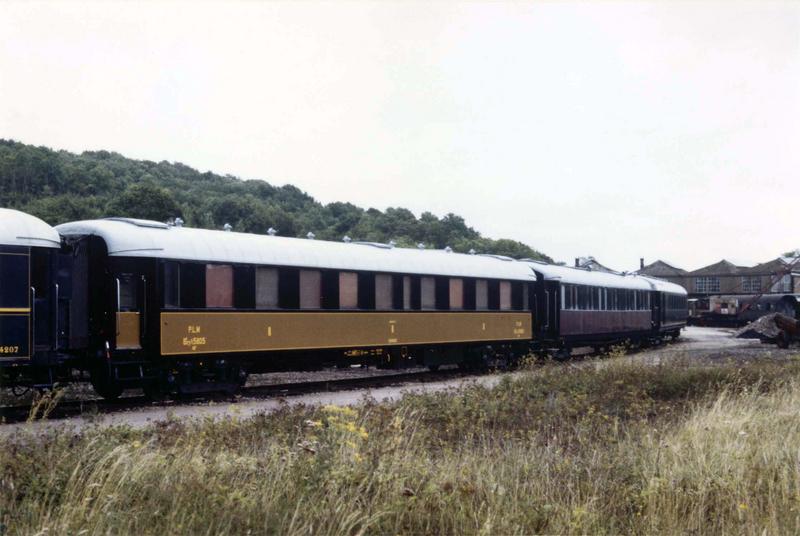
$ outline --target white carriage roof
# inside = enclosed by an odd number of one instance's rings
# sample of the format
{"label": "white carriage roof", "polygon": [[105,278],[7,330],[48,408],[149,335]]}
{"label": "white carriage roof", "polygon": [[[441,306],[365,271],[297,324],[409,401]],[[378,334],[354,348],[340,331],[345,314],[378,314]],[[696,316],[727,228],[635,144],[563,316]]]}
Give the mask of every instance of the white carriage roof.
{"label": "white carriage roof", "polygon": [[653,290],[652,286],[644,277],[632,275],[619,275],[605,272],[595,271],[543,263],[537,261],[523,260],[524,264],[530,265],[532,269],[542,274],[545,280],[556,280],[562,283],[639,290]]}
{"label": "white carriage roof", "polygon": [[52,227],[40,219],[25,213],[11,209],[0,208],[0,245],[25,246],[56,248],[60,247],[60,238],[58,232]]}
{"label": "white carriage roof", "polygon": [[129,257],[149,257],[193,261],[254,264],[310,268],[486,278],[528,281],[536,281],[536,276],[527,264],[480,255],[470,255],[438,250],[424,250],[362,244],[303,239],[170,226],[157,222],[117,218],[68,223],[57,226],[56,230],[64,236],[96,235],[105,240],[110,256]]}
{"label": "white carriage roof", "polygon": [[645,280],[652,285],[653,290],[673,294],[687,296],[688,292],[683,286],[660,279],[648,276],[637,275],[636,277]]}

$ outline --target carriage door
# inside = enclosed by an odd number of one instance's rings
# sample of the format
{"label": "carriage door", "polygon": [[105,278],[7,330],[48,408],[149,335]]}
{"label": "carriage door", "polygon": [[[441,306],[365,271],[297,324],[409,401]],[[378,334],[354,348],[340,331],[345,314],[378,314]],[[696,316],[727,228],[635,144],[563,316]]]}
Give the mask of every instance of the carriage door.
{"label": "carriage door", "polygon": [[59,287],[53,276],[54,250],[37,248],[32,248],[30,255],[30,275],[31,283],[30,287],[32,306],[32,323],[33,329],[34,351],[47,351],[52,349],[56,346],[57,336],[57,303],[59,299]]}
{"label": "carriage door", "polygon": [[116,296],[117,300],[116,323],[116,350],[132,350],[141,349],[142,325],[142,317],[141,312],[144,306],[144,290],[146,281],[143,275],[123,273],[116,277]]}
{"label": "carriage door", "polygon": [[32,292],[30,282],[30,257],[28,253],[28,248],[0,247],[0,361],[21,358],[28,359],[31,355],[30,336],[31,324]]}

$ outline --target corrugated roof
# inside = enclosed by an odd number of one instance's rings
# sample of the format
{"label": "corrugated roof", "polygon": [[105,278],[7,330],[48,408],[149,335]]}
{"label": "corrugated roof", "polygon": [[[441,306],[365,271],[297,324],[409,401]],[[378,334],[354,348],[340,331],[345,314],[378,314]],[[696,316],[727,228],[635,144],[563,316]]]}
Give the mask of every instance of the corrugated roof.
{"label": "corrugated roof", "polygon": [[25,213],[11,209],[0,208],[0,244],[4,245],[19,246],[56,248],[60,247],[60,238],[55,229],[40,219]]}
{"label": "corrugated roof", "polygon": [[140,220],[114,218],[70,223],[57,226],[56,230],[66,236],[96,235],[105,240],[110,256],[133,257],[150,257],[192,261],[253,264],[328,269],[468,277],[531,281],[537,278],[527,264],[490,256],[461,254],[439,250],[425,250],[390,247],[376,247],[366,244],[336,242],[169,226],[163,223]]}
{"label": "corrugated roof", "polygon": [[787,263],[780,258],[777,258],[767,262],[759,264],[751,268],[742,269],[740,273],[750,275],[770,275],[785,271],[788,267]]}

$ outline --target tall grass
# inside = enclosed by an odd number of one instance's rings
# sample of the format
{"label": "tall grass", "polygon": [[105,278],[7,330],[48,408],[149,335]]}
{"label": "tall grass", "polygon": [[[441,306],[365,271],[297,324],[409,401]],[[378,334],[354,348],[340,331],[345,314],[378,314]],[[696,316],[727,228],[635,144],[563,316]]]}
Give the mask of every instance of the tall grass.
{"label": "tall grass", "polygon": [[796,361],[707,366],[679,362],[656,367],[620,361],[578,368],[555,366],[506,377],[494,388],[474,386],[446,393],[407,396],[400,402],[388,404],[367,400],[357,407],[289,408],[255,418],[192,422],[167,421],[142,432],[119,427],[76,434],[57,430],[40,437],[23,432],[5,439],[0,456],[0,519],[10,534],[348,534],[715,533],[787,533],[800,531],[800,365]]}

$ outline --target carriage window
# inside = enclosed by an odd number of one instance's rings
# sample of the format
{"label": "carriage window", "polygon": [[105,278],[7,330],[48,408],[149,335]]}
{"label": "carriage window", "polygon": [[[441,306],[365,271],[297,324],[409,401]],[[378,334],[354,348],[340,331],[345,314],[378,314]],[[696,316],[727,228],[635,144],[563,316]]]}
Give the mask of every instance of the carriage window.
{"label": "carriage window", "polygon": [[322,274],[321,287],[321,307],[328,310],[339,309],[339,272],[332,270],[324,270],[320,273]]}
{"label": "carriage window", "polygon": [[180,293],[180,304],[182,308],[202,308],[206,306],[205,300],[206,296],[205,290],[206,284],[206,266],[202,264],[192,263],[182,263],[179,271],[180,279],[180,283],[179,287]]}
{"label": "carriage window", "polygon": [[294,268],[285,268],[278,271],[278,289],[279,307],[283,309],[298,309],[300,305],[299,278],[299,270]]}
{"label": "carriage window", "polygon": [[400,310],[407,310],[411,309],[411,276],[394,275],[392,276],[393,294],[393,308]]}
{"label": "carriage window", "polygon": [[523,297],[522,310],[530,310],[529,295],[529,283],[522,283],[522,293]]}
{"label": "carriage window", "polygon": [[358,309],[358,274],[351,272],[339,272],[339,309]]}
{"label": "carriage window", "polygon": [[210,308],[226,308],[233,307],[233,268],[229,265],[206,265],[206,306]]}
{"label": "carriage window", "polygon": [[234,266],[234,307],[238,309],[255,309],[255,297],[256,293],[255,286],[255,268],[252,266]]}
{"label": "carriage window", "polygon": [[488,309],[489,305],[488,298],[488,281],[480,279],[475,281],[475,310],[484,310]]}
{"label": "carriage window", "polygon": [[475,293],[476,287],[476,283],[474,279],[464,279],[463,282],[463,293],[464,309],[469,310],[476,310],[476,297]]}
{"label": "carriage window", "polygon": [[375,274],[371,273],[358,273],[358,307],[361,309],[374,309],[376,304],[375,285]]}
{"label": "carriage window", "polygon": [[436,309],[441,310],[445,310],[449,309],[449,279],[445,277],[435,277],[435,291]]}
{"label": "carriage window", "polygon": [[436,305],[435,279],[432,277],[420,277],[420,305],[421,309],[426,309],[428,310],[435,309]]}
{"label": "carriage window", "polygon": [[278,269],[274,268],[256,267],[256,309],[276,309],[279,305],[279,274]]}
{"label": "carriage window", "polygon": [[321,306],[321,272],[317,270],[301,270],[299,279],[300,287],[300,309],[319,309]]}
{"label": "carriage window", "polygon": [[449,281],[449,309],[454,310],[460,310],[464,309],[464,283],[462,279],[452,278]]}
{"label": "carriage window", "polygon": [[137,309],[136,280],[132,274],[120,274],[117,279],[118,283],[118,297],[119,301],[118,306],[120,311],[129,311]]}
{"label": "carriage window", "polygon": [[375,274],[375,309],[380,310],[389,310],[393,308],[393,283],[391,275],[383,274]]}
{"label": "carriage window", "polygon": [[510,310],[512,305],[511,294],[511,283],[507,281],[501,281],[499,284],[499,306],[500,310]]}
{"label": "carriage window", "polygon": [[0,307],[7,308],[25,308],[29,307],[29,303],[30,283],[28,279],[29,269],[28,265],[29,259],[28,255],[16,254],[0,254]]}
{"label": "carriage window", "polygon": [[180,307],[180,263],[172,261],[168,261],[163,264],[164,298],[164,308],[176,308]]}

